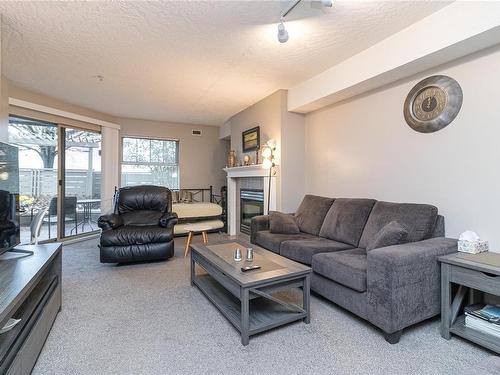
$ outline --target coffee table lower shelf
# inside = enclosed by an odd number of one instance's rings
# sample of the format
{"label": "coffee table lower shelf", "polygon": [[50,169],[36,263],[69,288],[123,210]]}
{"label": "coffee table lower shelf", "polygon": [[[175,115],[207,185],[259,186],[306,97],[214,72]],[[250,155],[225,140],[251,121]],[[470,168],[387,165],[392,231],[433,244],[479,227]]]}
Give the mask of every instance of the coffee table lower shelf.
{"label": "coffee table lower shelf", "polygon": [[461,314],[450,328],[450,332],[461,337],[480,345],[498,353],[500,353],[500,340],[496,337],[490,334],[486,333],[480,331],[466,326],[465,323],[465,316]]}
{"label": "coffee table lower shelf", "polygon": [[[307,312],[294,311],[266,298],[255,298],[250,300],[249,305],[249,329],[248,333],[250,336],[294,321],[301,320],[307,317]],[[221,285],[214,278],[207,274],[195,276],[193,282],[202,292],[232,324],[237,330],[241,332],[241,302]]]}

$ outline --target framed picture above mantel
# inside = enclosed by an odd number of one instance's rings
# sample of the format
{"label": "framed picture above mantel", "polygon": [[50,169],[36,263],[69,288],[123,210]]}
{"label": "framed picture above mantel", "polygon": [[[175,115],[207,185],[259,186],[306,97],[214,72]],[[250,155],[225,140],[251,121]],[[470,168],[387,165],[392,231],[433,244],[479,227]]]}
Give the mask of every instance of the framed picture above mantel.
{"label": "framed picture above mantel", "polygon": [[242,152],[244,153],[258,150],[260,146],[260,128],[261,127],[257,126],[256,127],[246,130],[242,132]]}

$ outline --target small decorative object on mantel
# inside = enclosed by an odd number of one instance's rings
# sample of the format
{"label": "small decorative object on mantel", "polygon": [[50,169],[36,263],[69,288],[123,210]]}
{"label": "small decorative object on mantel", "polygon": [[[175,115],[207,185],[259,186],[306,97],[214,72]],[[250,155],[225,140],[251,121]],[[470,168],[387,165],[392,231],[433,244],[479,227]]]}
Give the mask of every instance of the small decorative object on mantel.
{"label": "small decorative object on mantel", "polygon": [[231,150],[228,155],[228,157],[227,164],[229,168],[238,166],[237,165],[237,157],[236,152],[235,150]]}
{"label": "small decorative object on mantel", "polygon": [[458,251],[467,253],[476,254],[488,251],[489,249],[488,241],[481,240],[477,234],[477,233],[468,230],[460,234],[458,244]]}
{"label": "small decorative object on mantel", "polygon": [[243,161],[243,165],[248,166],[251,164],[251,159],[250,155],[244,155]]}
{"label": "small decorative object on mantel", "polygon": [[415,85],[409,93],[404,104],[404,117],[409,126],[415,131],[423,133],[431,133],[442,129],[452,122],[458,114],[461,108],[463,99],[463,94],[460,86],[457,81],[449,77],[442,75],[437,75],[426,78]]}
{"label": "small decorative object on mantel", "polygon": [[242,149],[243,153],[254,151],[258,150],[260,145],[260,128],[261,127],[257,126],[255,127],[247,130],[242,133]]}

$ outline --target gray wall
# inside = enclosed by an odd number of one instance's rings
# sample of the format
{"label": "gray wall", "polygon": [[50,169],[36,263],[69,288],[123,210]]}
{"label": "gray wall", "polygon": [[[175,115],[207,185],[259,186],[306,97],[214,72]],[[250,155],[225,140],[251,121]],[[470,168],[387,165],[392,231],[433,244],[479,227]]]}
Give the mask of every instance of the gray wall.
{"label": "gray wall", "polygon": [[[500,147],[500,112],[497,107],[500,96],[499,68],[500,64],[500,46],[493,48],[428,71],[411,78],[352,99],[314,112],[306,116],[306,192],[335,197],[368,197],[392,201],[422,202],[436,205],[446,217],[447,236],[457,237],[465,229],[475,230],[482,238],[490,240],[491,249],[500,249],[500,233],[498,229],[500,206]],[[441,131],[431,134],[423,134],[413,131],[406,123],[403,117],[403,104],[408,92],[420,79],[435,74],[443,74],[451,76],[459,82],[463,90],[464,98],[462,109],[455,121]]]}
{"label": "gray wall", "polygon": [[[229,141],[219,140],[219,128],[212,126],[193,125],[131,119],[122,119],[117,120],[121,126],[120,137],[132,136],[156,138],[179,139],[180,188],[200,188],[214,186],[214,193],[219,193],[221,186],[226,185],[226,175],[223,169],[226,163],[226,156],[228,152]],[[201,129],[204,134],[200,137],[191,135],[191,129]]]}
{"label": "gray wall", "polygon": [[[279,90],[235,115],[224,125],[230,127],[231,149],[237,151],[240,162],[243,156],[242,151],[242,132],[256,126],[260,126],[261,146],[271,139],[276,141],[275,163],[279,165],[279,171],[276,179],[277,187],[277,209],[286,212],[294,212],[298,206],[304,194],[304,115],[289,113],[287,109],[287,90]],[[224,127],[221,132],[221,137],[226,134]],[[253,161],[255,152],[250,153]]]}

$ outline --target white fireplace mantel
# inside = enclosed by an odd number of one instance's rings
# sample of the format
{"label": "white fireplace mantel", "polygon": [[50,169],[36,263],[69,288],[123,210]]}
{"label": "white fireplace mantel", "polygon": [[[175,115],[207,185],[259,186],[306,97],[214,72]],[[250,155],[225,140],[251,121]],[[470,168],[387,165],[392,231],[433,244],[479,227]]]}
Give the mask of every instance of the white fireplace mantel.
{"label": "white fireplace mantel", "polygon": [[[267,214],[267,208],[269,204],[269,210],[276,210],[277,192],[275,178],[278,172],[278,166],[274,167],[272,179],[269,178],[269,169],[263,168],[262,164],[253,165],[236,167],[230,167],[222,169],[227,173],[227,197],[228,231],[230,235],[235,235],[238,233],[237,222],[238,222],[236,214],[238,211],[237,206],[239,205],[238,188],[237,180],[243,178],[263,178],[264,193],[264,213]],[[268,194],[269,183],[271,183],[269,196]]]}
{"label": "white fireplace mantel", "polygon": [[253,165],[234,167],[228,167],[223,169],[227,174],[227,178],[236,178],[259,177],[265,177],[269,175],[269,169],[263,168],[262,164]]}

